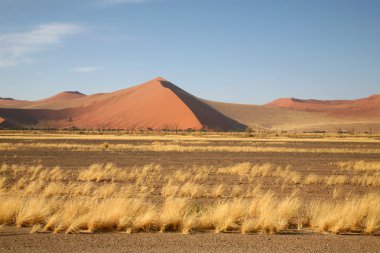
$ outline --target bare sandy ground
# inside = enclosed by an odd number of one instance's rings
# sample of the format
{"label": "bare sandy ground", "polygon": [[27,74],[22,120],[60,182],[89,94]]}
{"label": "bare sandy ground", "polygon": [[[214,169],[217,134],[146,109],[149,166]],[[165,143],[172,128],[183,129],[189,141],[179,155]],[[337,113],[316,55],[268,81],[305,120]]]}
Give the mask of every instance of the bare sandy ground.
{"label": "bare sandy ground", "polygon": [[334,235],[312,234],[304,234],[300,235],[294,234],[266,235],[262,234],[251,235],[233,234],[196,233],[188,235],[184,235],[177,233],[142,233],[136,234],[114,233],[84,234],[29,234],[30,228],[16,229],[17,228],[5,227],[0,232],[0,252],[119,252],[290,252],[294,253],[301,252],[340,252],[344,253],[353,252],[380,252],[380,236]]}

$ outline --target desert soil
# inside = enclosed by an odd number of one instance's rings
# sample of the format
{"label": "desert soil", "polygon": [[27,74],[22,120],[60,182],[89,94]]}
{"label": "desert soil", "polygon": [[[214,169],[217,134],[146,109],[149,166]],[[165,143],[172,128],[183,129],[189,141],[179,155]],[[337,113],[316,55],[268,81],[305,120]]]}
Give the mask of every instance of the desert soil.
{"label": "desert soil", "polygon": [[[127,234],[123,233],[65,234],[40,233],[30,234],[30,228],[16,228],[12,226],[5,226],[0,229],[0,252],[380,252],[380,237],[376,235],[338,235],[310,233],[304,231],[300,233],[285,233],[273,235],[259,234],[244,235],[237,233],[227,233],[215,234],[211,232],[197,232],[186,235],[178,233],[143,233]],[[352,172],[348,171],[344,172],[337,170],[335,163],[341,161],[359,160],[374,161],[380,161],[379,154],[340,153],[336,154],[329,153],[293,152],[285,153],[275,152],[261,153],[237,152],[169,152],[113,151],[74,151],[58,149],[35,148],[0,151],[0,163],[17,164],[32,164],[39,163],[47,167],[59,166],[64,169],[75,171],[95,163],[111,162],[120,167],[124,167],[152,163],[160,164],[170,174],[176,169],[185,169],[200,165],[208,165],[219,167],[245,162],[250,162],[254,164],[269,162],[273,164],[283,166],[292,165],[292,170],[298,171],[303,176],[313,173],[323,176],[328,175],[345,173],[349,176]],[[303,199],[319,199],[330,198],[335,186],[317,185],[305,187],[301,185],[290,185],[285,188],[267,178],[262,178],[262,189],[271,189],[279,196],[288,194],[296,188],[300,189],[299,196]],[[264,146],[310,148],[357,148],[380,149],[380,142],[371,143],[345,142],[294,142],[274,143],[269,141],[254,144]],[[56,143],[101,144],[105,140],[32,140],[0,139],[0,143],[16,144],[25,142],[30,143]],[[344,185],[342,199],[346,192],[361,194],[374,191],[379,192],[379,187],[370,188],[362,186]],[[139,144],[149,144],[153,142],[148,140],[107,140],[110,145],[121,143]],[[205,145],[247,145],[245,143],[222,141],[208,143]],[[238,179],[215,175],[215,180],[229,184]]]}
{"label": "desert soil", "polygon": [[380,252],[380,240],[379,236],[302,234],[303,235],[292,234],[270,235],[261,234],[255,235],[246,235],[231,233],[216,234],[212,233],[196,233],[188,235],[184,235],[176,233],[140,233],[136,234],[114,233],[84,234],[29,234],[30,229],[25,228],[21,229],[12,228],[8,228],[0,232],[0,252],[96,252],[189,252],[295,252],[309,252],[313,253],[326,252]]}

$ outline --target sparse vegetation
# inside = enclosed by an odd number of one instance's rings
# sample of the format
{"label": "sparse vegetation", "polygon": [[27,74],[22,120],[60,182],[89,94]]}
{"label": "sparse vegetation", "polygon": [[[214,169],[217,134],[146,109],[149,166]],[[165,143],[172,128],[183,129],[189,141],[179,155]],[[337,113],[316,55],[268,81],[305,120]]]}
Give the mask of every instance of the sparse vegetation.
{"label": "sparse vegetation", "polygon": [[22,149],[34,149],[38,148],[51,149],[58,149],[80,151],[102,151],[106,150],[111,151],[139,151],[162,152],[238,152],[261,153],[269,152],[292,153],[334,153],[338,154],[342,153],[353,154],[357,153],[362,154],[380,154],[380,148],[354,148],[356,149],[348,148],[294,148],[277,146],[273,147],[269,146],[265,147],[253,145],[234,145],[230,146],[214,145],[201,145],[193,143],[197,145],[183,145],[172,143],[168,144],[164,142],[159,142],[155,141],[151,145],[113,144],[104,143],[96,145],[61,143],[34,143],[12,144],[12,145],[5,143],[0,144],[0,150],[4,151],[8,151]]}
{"label": "sparse vegetation", "polygon": [[312,174],[307,175],[307,176],[304,181],[304,184],[308,185],[312,184],[316,184],[320,182],[320,177],[317,175],[312,173]]}
{"label": "sparse vegetation", "polygon": [[363,172],[380,172],[380,161],[375,161],[371,162],[362,160],[358,161],[353,161],[343,162],[339,162],[338,165],[341,169],[350,170],[355,170]]}
{"label": "sparse vegetation", "polygon": [[[318,231],[337,233],[358,232],[372,234],[380,228],[380,195],[376,193],[351,196],[346,199],[339,199],[343,191],[340,187],[347,183],[362,183],[361,179],[354,177],[350,181],[346,176],[336,175],[328,176],[323,179],[315,174],[309,174],[302,180],[301,175],[289,166],[282,168],[269,163],[259,164],[243,163],[221,168],[194,167],[191,173],[178,169],[173,176],[165,176],[161,166],[152,164],[140,167],[119,168],[109,162],[108,164],[94,164],[73,174],[56,167],[51,169],[38,165],[28,166],[3,164],[0,168],[0,223],[22,227],[31,227],[31,233],[50,231],[56,233],[92,233],[98,231],[124,231],[128,233],[162,231],[177,231],[185,234],[202,230],[218,233],[231,231],[245,233],[279,233],[291,229],[309,228]],[[271,191],[263,191],[260,184],[251,189],[250,178],[281,178],[283,186],[303,183],[307,185],[323,184],[336,186],[333,191],[331,200],[321,202],[317,200],[306,201],[298,198],[296,191],[280,198]],[[209,184],[210,176],[220,174],[234,175],[248,184],[240,185]],[[158,202],[153,200],[157,187],[162,188],[159,192],[162,198]],[[198,202],[199,198],[212,199],[205,202]],[[6,175],[11,175],[8,181]]]}
{"label": "sparse vegetation", "polygon": [[330,232],[335,234],[339,233],[356,232],[364,232],[369,234],[373,233],[376,229],[379,229],[380,223],[380,198],[379,194],[368,194],[360,197],[357,196],[351,197],[345,200],[330,202],[320,201],[312,203],[308,208],[307,215],[309,225],[316,230]]}
{"label": "sparse vegetation", "polygon": [[[215,138],[201,136],[193,137],[177,135],[150,138],[142,136],[126,137],[135,140],[131,142],[114,142],[110,136],[102,136],[94,143],[69,138],[65,141],[54,141],[42,138],[31,142],[0,144],[0,148],[4,153],[5,161],[28,161],[24,164],[0,164],[0,226],[29,227],[31,233],[49,232],[56,233],[89,233],[115,231],[126,233],[151,232],[176,232],[185,234],[201,232],[216,233],[296,233],[313,232],[374,234],[380,232],[380,218],[378,206],[380,206],[380,173],[376,156],[380,150],[374,139],[364,143],[356,142],[345,145],[326,145],[318,140],[310,140],[310,147],[294,139],[261,140],[248,138],[240,139],[223,136]],[[68,170],[66,165],[46,167],[43,162],[26,160],[25,153],[59,151],[81,158],[82,154],[98,158],[95,162],[72,164]],[[174,162],[152,158],[162,155],[177,158]],[[350,157],[354,153],[360,160],[339,160],[334,157]],[[298,163],[297,159],[304,159],[303,155],[321,162],[315,165],[314,160]],[[130,162],[131,155],[139,158]],[[325,156],[332,160],[323,161]],[[192,162],[182,162],[182,158]],[[128,164],[121,167],[115,164]]]}

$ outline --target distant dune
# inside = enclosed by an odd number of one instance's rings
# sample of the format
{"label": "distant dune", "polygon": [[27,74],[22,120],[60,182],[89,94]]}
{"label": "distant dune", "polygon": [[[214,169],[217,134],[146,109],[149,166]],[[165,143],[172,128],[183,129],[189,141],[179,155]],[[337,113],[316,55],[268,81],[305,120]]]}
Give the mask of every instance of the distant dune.
{"label": "distant dune", "polygon": [[380,132],[380,95],[374,95],[367,98],[354,100],[333,100],[329,101],[317,100],[304,100],[292,98],[284,98],[276,100],[265,105],[251,105],[215,102],[197,98],[168,81],[160,77],[139,85],[110,93],[102,93],[90,95],[85,95],[77,91],[66,91],[46,99],[31,101],[0,99],[0,128],[46,127],[53,128],[65,128],[75,126],[80,128],[103,129],[198,129],[207,129],[227,131],[244,131],[247,127],[283,130],[324,131],[335,131],[339,129],[356,129],[362,131],[370,129]]}
{"label": "distant dune", "polygon": [[266,106],[242,104],[225,103],[212,101],[205,101],[205,102],[227,116],[232,118],[248,126],[255,128],[255,127],[276,128],[292,129],[301,125],[308,125],[313,126],[318,123],[331,121],[331,118],[321,114],[316,115],[310,113],[295,111],[285,109]]}
{"label": "distant dune", "polygon": [[300,111],[315,112],[319,112],[326,113],[333,116],[339,117],[358,118],[362,118],[366,119],[371,118],[380,118],[380,94],[376,94],[369,97],[355,100],[316,100],[312,99],[306,100],[291,98],[284,98],[278,99],[267,104],[268,106],[289,109]]}
{"label": "distant dune", "polygon": [[87,96],[77,91],[65,91],[49,98],[38,101],[40,103],[52,102],[63,101],[73,100],[74,99],[86,97]]}
{"label": "distant dune", "polygon": [[242,104],[224,103],[212,101],[204,101],[214,108],[225,115],[254,129],[260,128],[264,128],[281,131],[281,130],[290,131],[320,131],[335,132],[339,130],[343,130],[370,131],[380,132],[380,119],[372,116],[366,117],[356,117],[352,116],[346,117],[332,115],[325,112],[313,111],[301,111],[263,105],[252,105]]}

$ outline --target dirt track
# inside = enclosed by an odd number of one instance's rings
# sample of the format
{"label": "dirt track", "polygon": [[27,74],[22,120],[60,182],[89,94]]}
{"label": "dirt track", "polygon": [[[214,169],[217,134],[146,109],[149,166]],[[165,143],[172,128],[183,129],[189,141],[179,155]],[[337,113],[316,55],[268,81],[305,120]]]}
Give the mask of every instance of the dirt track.
{"label": "dirt track", "polygon": [[314,234],[292,235],[254,235],[199,233],[184,235],[176,233],[153,233],[131,234],[114,233],[92,234],[73,234],[69,235],[59,234],[29,234],[30,229],[26,228],[21,229],[9,228],[5,228],[0,234],[0,252],[7,252],[87,252],[178,252],[291,252],[295,253],[300,252],[340,252],[344,253],[353,252],[380,252],[380,236],[330,235],[318,235]]}

